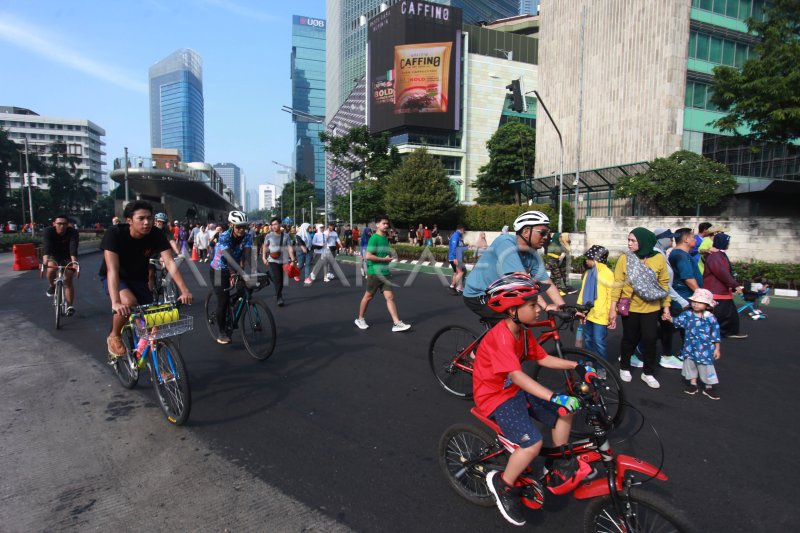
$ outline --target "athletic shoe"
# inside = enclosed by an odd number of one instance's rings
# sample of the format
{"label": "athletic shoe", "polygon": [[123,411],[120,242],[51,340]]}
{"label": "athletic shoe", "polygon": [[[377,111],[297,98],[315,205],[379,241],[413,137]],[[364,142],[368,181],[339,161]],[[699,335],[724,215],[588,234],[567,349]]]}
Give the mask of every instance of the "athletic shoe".
{"label": "athletic shoe", "polygon": [[332,279],[326,276],[323,280],[325,282],[330,282],[331,280]]}
{"label": "athletic shoe", "polygon": [[645,374],[643,373],[641,376],[642,381],[643,381],[651,388],[656,389],[660,388],[660,384],[654,376]]}
{"label": "athletic shoe", "polygon": [[365,319],[360,318],[356,318],[354,322],[356,326],[360,329],[365,330],[369,328],[369,325],[366,323]]}
{"label": "athletic shoe", "polygon": [[401,321],[395,324],[394,324],[392,328],[392,332],[400,332],[408,330],[411,326]]}
{"label": "athletic shoe", "polygon": [[689,383],[684,386],[684,392],[689,395],[693,395],[697,394],[699,390],[697,385],[695,384]]}
{"label": "athletic shoe", "polygon": [[124,356],[126,352],[121,336],[110,335],[107,339],[107,343],[108,353],[109,357],[113,359]]}
{"label": "athletic shoe", "polygon": [[335,277],[334,273],[330,272],[327,276],[328,279],[333,280]]}
{"label": "athletic shoe", "polygon": [[723,338],[738,339],[744,339],[748,338],[748,334],[737,334],[733,335],[728,335]]}
{"label": "athletic shoe", "polygon": [[75,312],[75,308],[72,306],[68,306],[66,312],[66,316],[73,316]]}
{"label": "athletic shoe", "polygon": [[632,355],[631,358],[630,362],[630,366],[634,368],[641,368],[644,366],[642,361],[635,355]]}
{"label": "athletic shoe", "polygon": [[311,281],[315,281],[316,279],[316,277],[314,273],[312,272],[310,275],[310,277]]}
{"label": "athletic shoe", "polygon": [[229,344],[231,343],[231,339],[226,333],[222,332],[220,332],[216,338],[216,341],[220,344]]}
{"label": "athletic shoe", "polygon": [[277,300],[277,306],[279,307],[283,307],[284,305],[284,301],[282,297],[279,297]]}
{"label": "athletic shoe", "polygon": [[304,285],[309,286],[312,284],[312,279],[309,277],[307,277],[304,281]]}
{"label": "athletic shoe", "polygon": [[683,369],[683,361],[675,356],[662,356],[660,359],[660,366],[664,368],[673,369]]}
{"label": "athletic shoe", "polygon": [[46,291],[46,294],[47,296],[52,298],[53,297],[55,292],[55,288],[54,286],[50,286]]}
{"label": "athletic shoe", "polygon": [[631,382],[632,378],[632,375],[630,371],[622,369],[620,369],[620,379],[624,382]]}
{"label": "athletic shoe", "polygon": [[703,390],[703,395],[704,395],[713,400],[718,400],[721,398],[720,397],[715,388],[711,386],[706,386]]}
{"label": "athletic shoe", "polygon": [[519,489],[508,486],[502,479],[502,473],[496,470],[492,470],[487,477],[486,481],[489,491],[493,494],[498,508],[505,519],[512,524],[518,526],[523,526],[526,522],[522,512],[522,508],[519,496]]}

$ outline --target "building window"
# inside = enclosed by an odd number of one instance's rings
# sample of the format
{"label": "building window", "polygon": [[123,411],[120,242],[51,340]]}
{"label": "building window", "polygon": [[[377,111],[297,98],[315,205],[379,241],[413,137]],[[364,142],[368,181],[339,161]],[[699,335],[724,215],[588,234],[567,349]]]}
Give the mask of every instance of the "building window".
{"label": "building window", "polygon": [[702,109],[710,111],[718,111],[718,107],[711,102],[713,91],[712,87],[710,85],[698,82],[694,82],[688,81],[686,85],[685,106],[691,108]]}
{"label": "building window", "polygon": [[690,32],[689,51],[689,57],[707,62],[741,68],[748,57],[750,47],[746,44],[728,39],[726,39],[696,31]]}
{"label": "building window", "polygon": [[765,0],[692,0],[692,7],[696,8],[723,16],[736,19],[742,21],[746,21],[751,15],[758,20],[764,20],[764,15],[763,11]]}

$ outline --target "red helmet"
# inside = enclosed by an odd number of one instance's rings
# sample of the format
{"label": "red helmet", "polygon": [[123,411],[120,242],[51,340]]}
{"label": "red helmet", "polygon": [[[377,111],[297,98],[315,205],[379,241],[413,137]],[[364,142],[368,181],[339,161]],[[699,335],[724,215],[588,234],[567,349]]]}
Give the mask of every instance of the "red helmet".
{"label": "red helmet", "polygon": [[487,305],[493,310],[502,313],[512,307],[517,307],[522,305],[526,301],[534,297],[543,292],[544,288],[527,274],[509,274],[500,278],[494,282],[486,289]]}

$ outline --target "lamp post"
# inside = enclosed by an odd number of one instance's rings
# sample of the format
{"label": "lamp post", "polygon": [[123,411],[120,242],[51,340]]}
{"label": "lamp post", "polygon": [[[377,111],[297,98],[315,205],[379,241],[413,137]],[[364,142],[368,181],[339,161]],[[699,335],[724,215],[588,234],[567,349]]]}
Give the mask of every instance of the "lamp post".
{"label": "lamp post", "polygon": [[25,158],[28,186],[29,213],[30,219],[31,230],[32,234],[35,233],[33,206],[32,203],[32,179],[30,173],[28,153],[28,149],[27,134],[24,139],[25,143]]}
{"label": "lamp post", "polygon": [[310,202],[310,224],[313,228],[314,224],[314,217],[313,202],[314,196],[310,194],[309,198]]}
{"label": "lamp post", "polygon": [[559,235],[562,231],[563,227],[563,173],[564,151],[563,141],[561,133],[541,97],[537,91],[533,90],[533,92],[544,110],[547,116],[557,133],[560,145],[559,195],[558,229]]}

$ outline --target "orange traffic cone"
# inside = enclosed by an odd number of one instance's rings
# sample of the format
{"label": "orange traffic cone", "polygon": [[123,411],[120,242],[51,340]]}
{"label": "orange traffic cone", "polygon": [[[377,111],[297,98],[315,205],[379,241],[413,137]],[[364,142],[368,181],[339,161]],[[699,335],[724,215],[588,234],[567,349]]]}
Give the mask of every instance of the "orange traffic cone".
{"label": "orange traffic cone", "polygon": [[197,262],[195,261],[199,261],[199,258],[196,246],[193,245],[191,257],[191,260]]}

